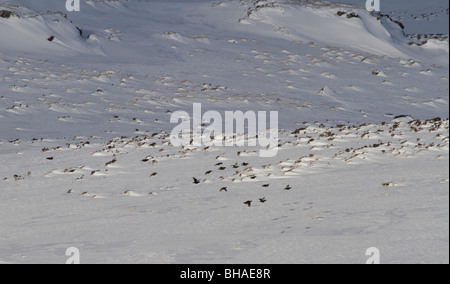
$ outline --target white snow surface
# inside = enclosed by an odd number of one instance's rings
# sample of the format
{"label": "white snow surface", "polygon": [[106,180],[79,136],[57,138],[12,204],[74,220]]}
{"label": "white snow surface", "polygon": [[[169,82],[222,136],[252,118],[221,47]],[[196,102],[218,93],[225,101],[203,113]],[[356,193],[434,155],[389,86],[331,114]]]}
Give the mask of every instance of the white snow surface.
{"label": "white snow surface", "polygon": [[[65,1],[0,0],[0,90],[0,263],[65,263],[66,249],[73,246],[80,250],[82,263],[366,263],[366,248],[378,247],[382,263],[449,263],[449,94],[448,1],[382,1],[382,16],[365,11],[365,1],[200,1],[153,0],[81,1],[81,12],[66,12]],[[168,134],[177,125],[170,123],[171,114],[179,110],[193,113],[193,103],[202,103],[202,111],[279,111],[279,148],[276,157],[260,158],[257,147],[173,147]]]}

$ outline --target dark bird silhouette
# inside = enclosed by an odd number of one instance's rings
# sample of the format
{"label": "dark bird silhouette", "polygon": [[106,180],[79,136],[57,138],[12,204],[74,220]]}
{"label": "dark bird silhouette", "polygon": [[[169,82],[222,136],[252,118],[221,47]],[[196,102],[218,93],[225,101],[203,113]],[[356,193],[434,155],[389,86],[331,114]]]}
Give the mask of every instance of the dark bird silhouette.
{"label": "dark bird silhouette", "polygon": [[248,166],[250,164],[246,162],[245,162],[241,164],[244,166]]}
{"label": "dark bird silhouette", "polygon": [[193,183],[195,184],[199,184],[200,182],[201,181],[196,178],[194,176],[193,179],[194,180]]}
{"label": "dark bird silhouette", "polygon": [[269,187],[271,185],[269,184],[265,184],[261,187]]}
{"label": "dark bird silhouette", "polygon": [[222,171],[226,169],[226,167],[221,167],[218,169]]}
{"label": "dark bird silhouette", "polygon": [[208,175],[212,173],[211,169],[210,171],[205,172],[205,175]]}
{"label": "dark bird silhouette", "polygon": [[157,174],[157,172],[155,172],[151,174],[150,177],[156,176]]}
{"label": "dark bird silhouette", "polygon": [[227,187],[223,187],[218,191],[222,192],[223,191],[227,192]]}
{"label": "dark bird silhouette", "polygon": [[106,168],[107,167],[115,163],[116,161],[117,163],[117,159],[114,159],[110,161],[106,163],[105,164]]}
{"label": "dark bird silhouette", "polygon": [[236,169],[240,167],[239,166],[238,163],[235,163],[232,167]]}
{"label": "dark bird silhouette", "polygon": [[217,166],[223,165],[223,163],[221,162],[218,163],[214,165]]}
{"label": "dark bird silhouette", "polygon": [[249,207],[251,206],[252,201],[250,200],[247,201],[243,203]]}
{"label": "dark bird silhouette", "polygon": [[258,200],[262,203],[265,203],[267,201],[265,197],[261,198]]}
{"label": "dark bird silhouette", "polygon": [[289,190],[293,188],[289,185],[287,185],[284,190]]}

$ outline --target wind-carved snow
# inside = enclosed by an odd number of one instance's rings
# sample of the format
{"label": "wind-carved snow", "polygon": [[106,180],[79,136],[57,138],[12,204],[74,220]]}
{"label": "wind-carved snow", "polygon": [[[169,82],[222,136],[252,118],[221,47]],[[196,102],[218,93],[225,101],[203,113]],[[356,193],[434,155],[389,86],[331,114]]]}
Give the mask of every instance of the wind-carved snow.
{"label": "wind-carved snow", "polygon": [[[423,4],[387,12],[391,19],[370,14],[362,6],[312,1],[125,1],[84,1],[81,12],[67,13],[63,1],[2,1],[0,10],[12,11],[11,17],[0,17],[0,193],[1,205],[0,263],[64,262],[66,248],[77,247],[84,263],[257,263],[365,263],[367,247],[378,247],[384,263],[448,263],[448,36],[424,37],[422,28],[413,37],[408,33],[416,28],[406,14]],[[272,158],[259,158],[259,147],[237,147],[171,146],[170,131],[177,125],[170,123],[171,114],[180,110],[192,114],[194,103],[202,103],[203,111],[279,111],[279,154]],[[393,20],[403,21],[407,27],[403,30]]]}

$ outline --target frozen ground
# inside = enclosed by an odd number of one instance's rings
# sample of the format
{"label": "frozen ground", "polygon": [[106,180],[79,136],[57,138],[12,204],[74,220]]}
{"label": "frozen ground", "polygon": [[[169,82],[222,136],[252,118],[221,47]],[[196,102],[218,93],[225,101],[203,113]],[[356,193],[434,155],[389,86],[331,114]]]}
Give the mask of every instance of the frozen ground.
{"label": "frozen ground", "polygon": [[[342,1],[350,4],[306,1],[81,1],[81,12],[67,13],[64,1],[0,1],[0,16],[0,127],[0,263],[65,263],[67,247],[78,247],[83,263],[366,263],[366,248],[379,247],[382,263],[449,263],[448,54],[448,1],[391,1],[382,7],[383,18],[378,19],[363,8],[365,1]],[[280,111],[279,154],[272,158],[259,158],[258,147],[173,147],[167,134],[177,125],[169,123],[171,114],[179,109],[192,113],[193,103],[202,103],[203,111]]]}

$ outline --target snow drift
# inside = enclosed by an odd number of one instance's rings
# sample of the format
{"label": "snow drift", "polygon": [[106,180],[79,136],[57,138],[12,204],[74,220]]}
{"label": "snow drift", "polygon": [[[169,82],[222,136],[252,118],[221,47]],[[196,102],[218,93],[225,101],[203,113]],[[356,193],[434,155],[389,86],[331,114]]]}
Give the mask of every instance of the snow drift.
{"label": "snow drift", "polygon": [[98,53],[99,51],[92,42],[89,42],[87,35],[83,35],[83,31],[67,19],[67,15],[61,12],[39,11],[33,10],[22,5],[12,4],[0,4],[0,11],[4,11],[6,17],[0,17],[0,26],[1,50],[5,52],[18,52],[28,54],[47,54],[73,56],[80,53]]}

